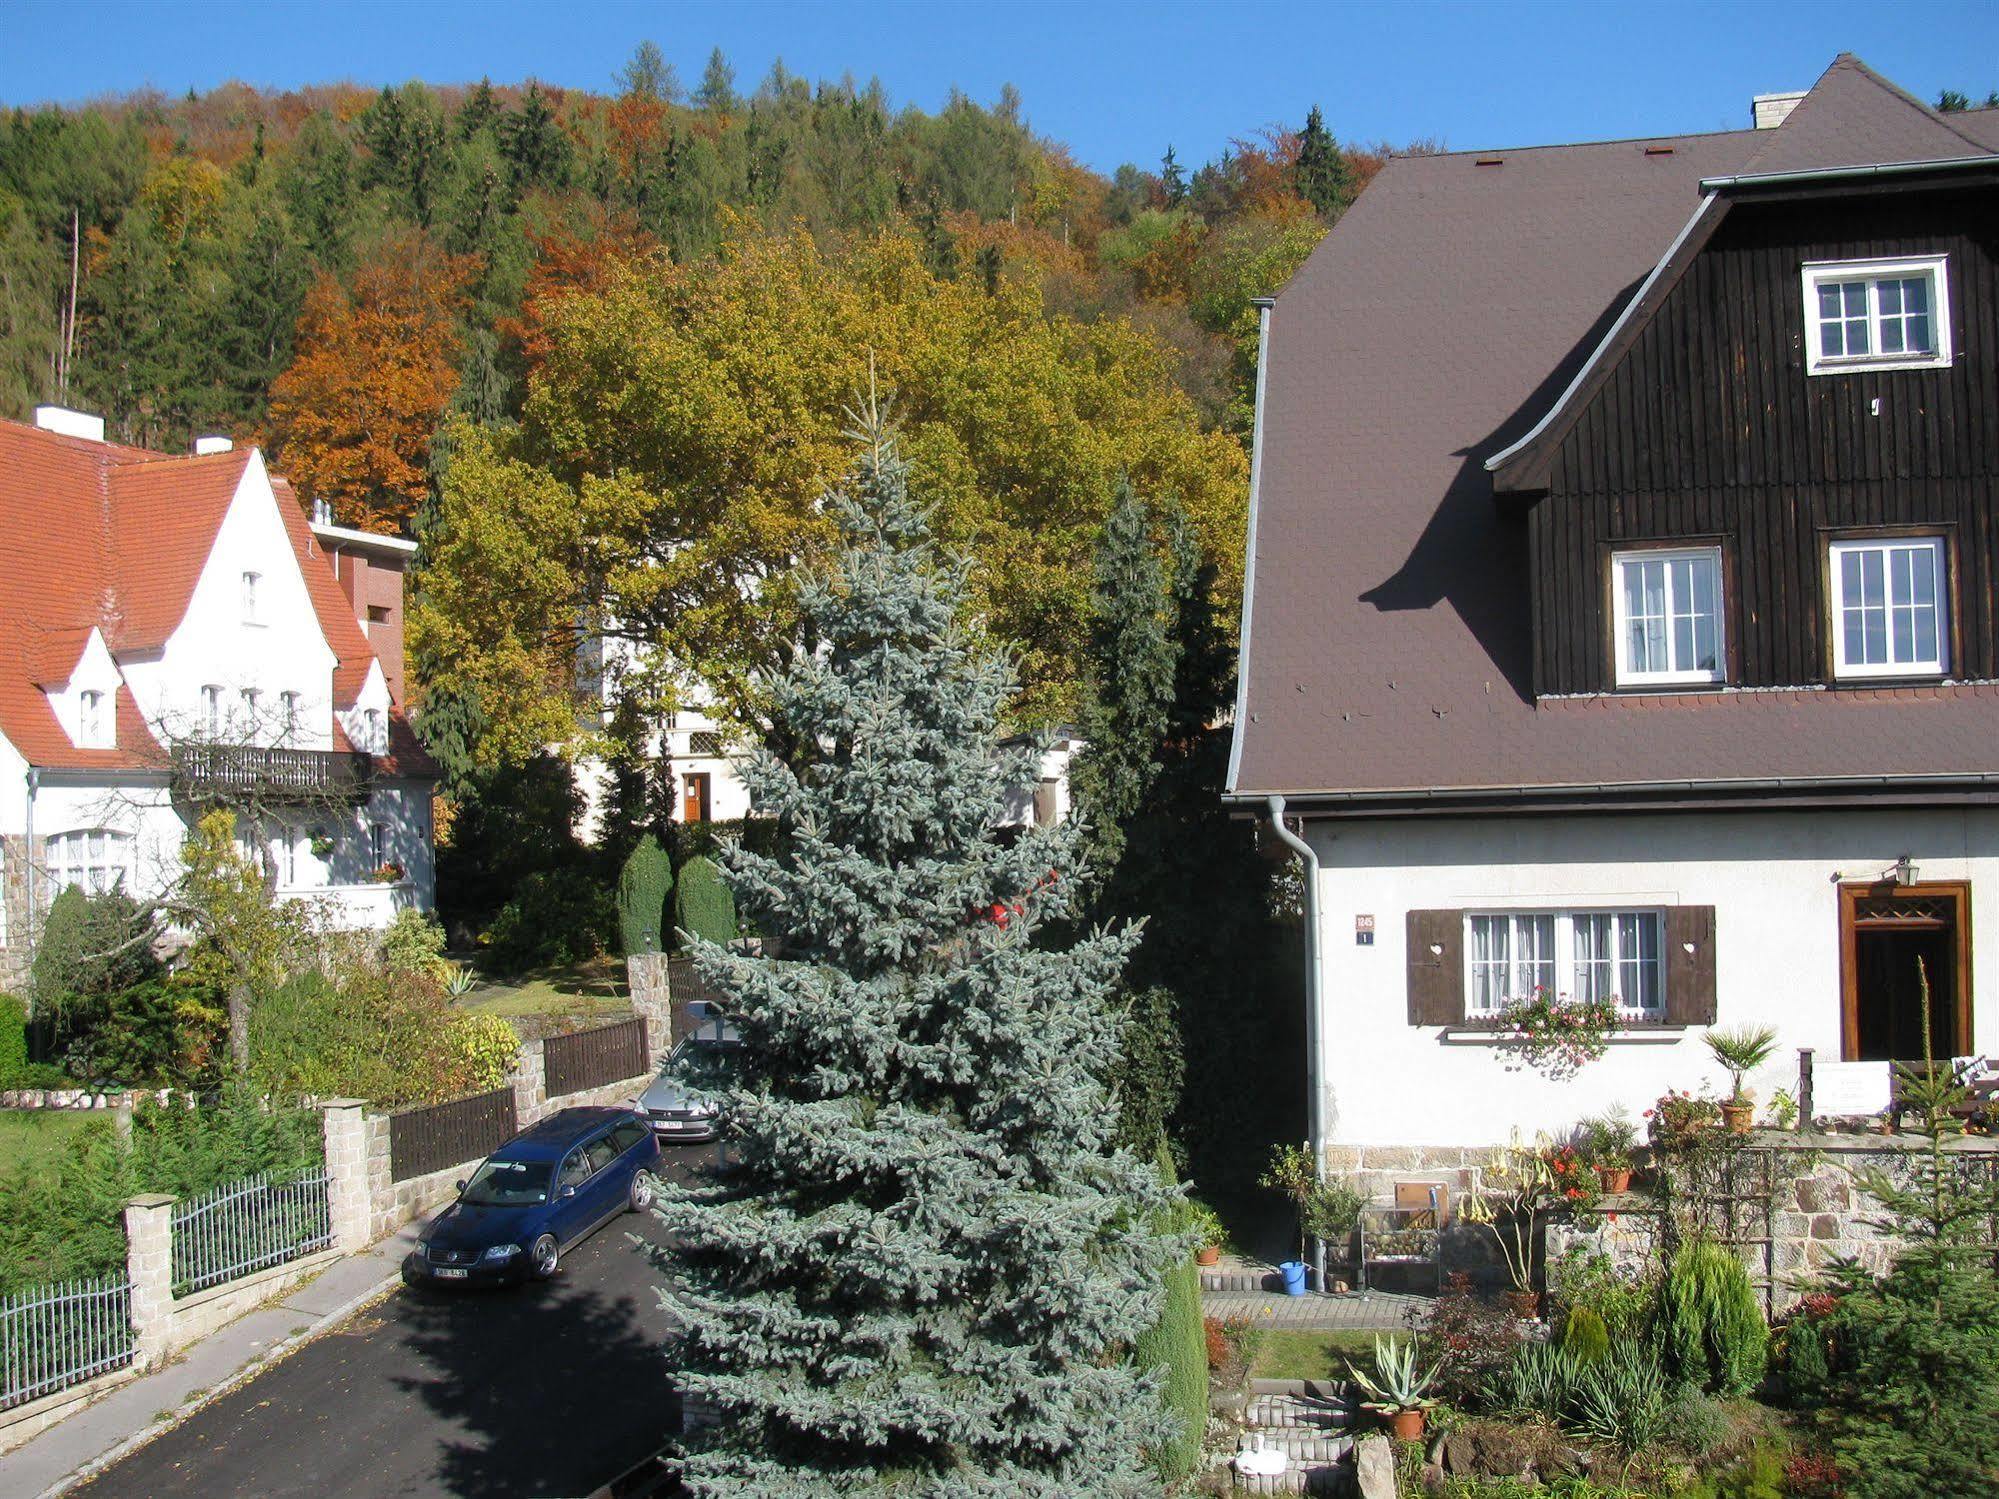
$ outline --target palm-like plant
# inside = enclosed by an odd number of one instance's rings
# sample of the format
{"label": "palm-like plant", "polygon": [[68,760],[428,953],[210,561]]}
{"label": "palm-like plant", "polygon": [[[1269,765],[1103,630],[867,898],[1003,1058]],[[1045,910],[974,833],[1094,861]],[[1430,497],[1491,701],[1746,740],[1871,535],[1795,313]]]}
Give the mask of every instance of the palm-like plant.
{"label": "palm-like plant", "polygon": [[1426,1395],[1440,1369],[1436,1363],[1419,1373],[1417,1366],[1417,1348],[1414,1340],[1384,1339],[1377,1335],[1374,1340],[1374,1365],[1372,1374],[1349,1361],[1348,1368],[1352,1378],[1370,1398],[1363,1402],[1364,1408],[1390,1417],[1402,1412],[1427,1410],[1438,1403]]}
{"label": "palm-like plant", "polygon": [[1744,1076],[1762,1066],[1775,1051],[1778,1034],[1773,1027],[1741,1027],[1731,1031],[1709,1031],[1705,1041],[1716,1059],[1731,1075],[1733,1086],[1731,1104],[1744,1105],[1750,1101],[1743,1085]]}

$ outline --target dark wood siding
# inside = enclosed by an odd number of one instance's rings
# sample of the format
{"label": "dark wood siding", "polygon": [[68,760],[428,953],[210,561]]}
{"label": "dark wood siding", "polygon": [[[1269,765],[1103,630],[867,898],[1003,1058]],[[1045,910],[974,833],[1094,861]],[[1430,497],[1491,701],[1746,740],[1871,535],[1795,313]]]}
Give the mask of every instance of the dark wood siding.
{"label": "dark wood siding", "polygon": [[[1701,537],[1724,546],[1732,682],[1749,686],[1805,685],[1829,678],[1823,562],[1828,533],[1844,528],[1927,527],[1948,538],[1952,580],[1952,676],[1999,678],[1999,578],[1999,193],[1974,188],[1736,206],[1563,440],[1551,467],[1549,493],[1531,509],[1530,530],[1536,606],[1535,689],[1542,694],[1606,691],[1615,685],[1608,619],[1608,552],[1622,545]],[[1947,253],[1954,362],[1951,368],[1807,376],[1800,272],[1805,261]]]}

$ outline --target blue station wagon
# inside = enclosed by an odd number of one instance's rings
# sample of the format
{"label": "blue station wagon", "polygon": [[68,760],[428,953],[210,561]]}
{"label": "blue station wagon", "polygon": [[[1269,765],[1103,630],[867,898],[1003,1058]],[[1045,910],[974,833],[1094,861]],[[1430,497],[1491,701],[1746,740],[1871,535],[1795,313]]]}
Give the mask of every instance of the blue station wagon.
{"label": "blue station wagon", "polygon": [[459,1198],[424,1229],[417,1248],[403,1261],[403,1279],[410,1284],[508,1284],[531,1278],[546,1280],[555,1274],[562,1254],[617,1214],[648,1209],[654,1199],[660,1150],[648,1121],[624,1108],[569,1108],[536,1123],[493,1153],[461,1187]]}

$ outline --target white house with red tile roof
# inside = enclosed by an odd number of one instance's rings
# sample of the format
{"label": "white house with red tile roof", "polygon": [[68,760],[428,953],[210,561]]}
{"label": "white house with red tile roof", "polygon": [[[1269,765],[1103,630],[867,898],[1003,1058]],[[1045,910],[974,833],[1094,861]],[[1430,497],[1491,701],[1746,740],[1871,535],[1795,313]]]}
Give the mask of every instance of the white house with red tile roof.
{"label": "white house with red tile roof", "polygon": [[317,902],[339,926],[384,927],[398,909],[433,905],[434,873],[430,804],[434,767],[413,736],[393,688],[401,661],[383,662],[314,528],[256,451],[205,438],[194,456],[167,455],[104,442],[101,420],[43,407],[35,424],[0,423],[0,663],[0,884],[5,892],[0,977],[16,977],[30,960],[35,912],[68,884],[152,894],[175,878],[182,839],[203,798],[202,776],[247,775],[298,789],[266,828],[284,896]]}

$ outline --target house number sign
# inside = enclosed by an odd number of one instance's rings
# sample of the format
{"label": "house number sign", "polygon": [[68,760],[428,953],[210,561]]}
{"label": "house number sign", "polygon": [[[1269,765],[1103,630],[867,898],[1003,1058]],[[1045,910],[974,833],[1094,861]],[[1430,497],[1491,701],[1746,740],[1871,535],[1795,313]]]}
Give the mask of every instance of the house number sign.
{"label": "house number sign", "polygon": [[1370,914],[1361,914],[1356,916],[1355,938],[1357,946],[1372,946],[1374,942],[1375,926],[1375,917]]}

